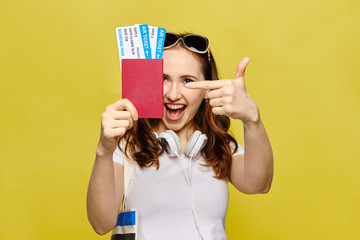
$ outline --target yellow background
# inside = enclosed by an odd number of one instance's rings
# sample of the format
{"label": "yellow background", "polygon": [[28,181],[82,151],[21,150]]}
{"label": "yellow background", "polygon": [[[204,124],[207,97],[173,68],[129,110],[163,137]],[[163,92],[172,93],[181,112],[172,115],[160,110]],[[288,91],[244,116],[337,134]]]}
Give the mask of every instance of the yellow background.
{"label": "yellow background", "polygon": [[[356,0],[248,1],[122,1],[64,0],[4,1],[0,1],[0,94],[1,98],[0,153],[0,239],[110,239],[110,235],[99,236],[94,233],[86,218],[86,192],[99,134],[100,116],[105,106],[121,98],[120,74],[115,27],[143,23],[166,28],[171,31],[190,31],[208,36],[222,78],[232,78],[238,62],[245,56],[252,58],[246,73],[247,89],[259,106],[272,143],[275,159],[275,175],[271,192],[266,195],[247,195],[237,192],[232,188],[226,229],[230,239],[272,239],[276,240],[301,239],[360,239],[359,227],[360,223],[360,156],[359,152],[360,52],[360,2]],[[242,144],[242,124],[234,121],[232,130]]]}

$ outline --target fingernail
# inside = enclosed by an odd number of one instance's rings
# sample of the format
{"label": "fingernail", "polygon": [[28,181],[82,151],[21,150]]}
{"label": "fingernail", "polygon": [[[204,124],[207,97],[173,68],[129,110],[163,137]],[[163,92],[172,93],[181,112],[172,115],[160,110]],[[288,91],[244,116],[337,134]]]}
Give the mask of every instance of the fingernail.
{"label": "fingernail", "polygon": [[193,86],[192,85],[192,83],[188,83],[184,86],[189,87]]}
{"label": "fingernail", "polygon": [[138,114],[134,115],[134,120],[137,121],[138,119],[138,115],[136,115]]}

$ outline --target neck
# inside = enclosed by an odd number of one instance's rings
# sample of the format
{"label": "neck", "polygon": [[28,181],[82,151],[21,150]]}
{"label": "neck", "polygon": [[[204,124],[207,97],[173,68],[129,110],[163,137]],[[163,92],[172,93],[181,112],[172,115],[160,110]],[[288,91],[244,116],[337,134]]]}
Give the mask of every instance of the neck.
{"label": "neck", "polygon": [[176,132],[176,133],[178,136],[179,137],[182,148],[182,154],[184,151],[185,147],[187,144],[192,135],[195,131],[196,130],[194,126],[190,127],[192,128],[181,129],[181,130]]}
{"label": "neck", "polygon": [[[178,130],[173,130],[177,135],[180,141],[182,148],[182,154],[185,148],[185,147],[192,135],[195,131],[196,129],[194,123],[188,123],[187,125],[182,128]],[[164,124],[160,124],[154,128],[155,131],[160,134],[162,132],[169,130]],[[171,128],[170,130],[172,130]]]}

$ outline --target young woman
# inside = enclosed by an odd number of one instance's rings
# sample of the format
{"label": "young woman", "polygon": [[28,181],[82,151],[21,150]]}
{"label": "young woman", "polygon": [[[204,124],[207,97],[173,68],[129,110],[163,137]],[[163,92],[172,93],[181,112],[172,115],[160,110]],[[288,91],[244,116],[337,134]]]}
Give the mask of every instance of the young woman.
{"label": "young woman", "polygon": [[[226,79],[218,80],[216,65],[209,48],[209,41],[201,35],[167,33],[165,43],[163,59],[164,67],[164,119],[138,119],[137,112],[132,103],[126,99],[122,99],[106,107],[101,117],[101,134],[97,149],[95,162],[89,185],[87,201],[88,219],[97,233],[104,234],[113,229],[116,224],[118,212],[123,199],[124,160],[127,156],[135,160],[135,169],[127,195],[128,208],[136,208],[139,213],[139,222],[138,239],[226,239],[225,228],[225,218],[228,205],[228,190],[227,185],[229,180],[240,192],[252,194],[269,192],[273,175],[273,159],[271,146],[259,114],[258,107],[246,91],[244,80],[245,69],[249,62],[249,58],[244,58],[238,65],[234,79]],[[243,121],[245,149],[236,143],[235,139],[227,133],[230,123],[229,117]],[[205,145],[198,151],[189,152],[189,139],[192,143],[195,138]],[[178,146],[169,147],[169,135],[173,138],[178,138]],[[167,130],[174,131],[164,135]]]}

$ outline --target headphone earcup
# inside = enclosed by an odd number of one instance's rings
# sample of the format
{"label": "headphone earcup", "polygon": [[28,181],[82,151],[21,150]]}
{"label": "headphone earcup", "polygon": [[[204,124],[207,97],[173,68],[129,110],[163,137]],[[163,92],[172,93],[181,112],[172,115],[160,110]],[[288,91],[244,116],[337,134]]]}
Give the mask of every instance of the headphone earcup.
{"label": "headphone earcup", "polygon": [[166,130],[166,131],[161,133],[158,137],[158,139],[166,145],[167,145],[167,148],[165,150],[166,154],[171,157],[172,157],[176,156],[175,152],[178,154],[182,153],[181,152],[181,144],[179,139],[175,132],[174,132],[171,130]]}
{"label": "headphone earcup", "polygon": [[187,156],[192,157],[193,157],[198,154],[205,145],[207,141],[207,139],[206,135],[201,133],[200,131],[196,130],[190,139],[185,148],[184,152]]}

